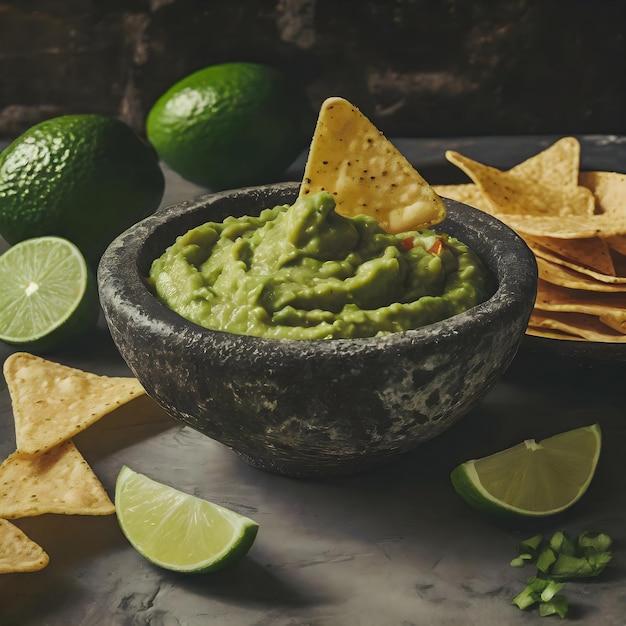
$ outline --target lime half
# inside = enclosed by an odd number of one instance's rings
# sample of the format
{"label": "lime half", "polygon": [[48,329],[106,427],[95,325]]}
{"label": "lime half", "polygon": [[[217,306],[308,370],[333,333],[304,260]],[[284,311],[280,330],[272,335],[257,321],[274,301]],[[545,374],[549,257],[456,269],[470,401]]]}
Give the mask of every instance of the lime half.
{"label": "lime half", "polygon": [[500,514],[527,517],[538,517],[554,515],[565,510],[577,502],[588,489],[595,472],[601,449],[601,430],[597,424],[564,432],[538,442],[529,439],[513,447],[481,459],[468,461],[455,468],[450,475],[454,488],[470,505],[479,510]]}
{"label": "lime half", "polygon": [[76,246],[64,238],[47,236],[25,240],[14,245],[0,256],[0,341],[28,348],[35,352],[46,352],[65,345],[92,328],[97,320],[99,309],[96,281],[82,254]]}
{"label": "lime half", "polygon": [[116,481],[115,502],[118,521],[123,532],[133,547],[143,556],[155,565],[178,572],[206,572],[219,570],[233,563],[248,552],[257,535],[258,525],[255,521],[218,505],[155,481],[124,466],[121,470]]}

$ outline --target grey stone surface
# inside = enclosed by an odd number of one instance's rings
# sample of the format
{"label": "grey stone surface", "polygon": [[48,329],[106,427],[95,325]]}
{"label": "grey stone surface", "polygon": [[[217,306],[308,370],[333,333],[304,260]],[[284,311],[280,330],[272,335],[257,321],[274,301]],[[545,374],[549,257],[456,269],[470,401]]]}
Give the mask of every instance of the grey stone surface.
{"label": "grey stone surface", "polygon": [[[533,571],[509,567],[519,541],[537,533],[549,534],[560,528],[573,534],[590,529],[606,531],[615,539],[614,560],[598,579],[568,584],[564,591],[572,605],[568,621],[579,626],[624,626],[626,497],[624,395],[626,355],[607,345],[592,356],[582,351],[561,354],[550,341],[531,345],[525,339],[509,370],[475,408],[455,426],[396,461],[362,474],[318,480],[291,479],[251,467],[222,445],[169,418],[148,400],[126,406],[83,433],[75,442],[111,494],[121,464],[252,517],[260,523],[259,535],[248,556],[233,567],[213,575],[181,576],[152,567],[127,544],[114,517],[48,515],[14,521],[49,552],[52,562],[38,574],[0,575],[0,624],[6,626],[80,626],[199,625],[248,626],[272,625],[361,626],[522,626],[551,622],[510,605]],[[565,430],[596,422],[603,428],[603,449],[595,478],[583,500],[561,516],[519,524],[507,524],[472,511],[453,491],[448,474],[459,462],[493,453],[531,437],[539,440]],[[550,144],[549,137],[397,141],[413,164],[440,177],[449,176],[442,153],[449,147],[496,165],[508,166]],[[131,374],[102,324],[88,343],[49,357],[97,373],[112,375]],[[626,137],[581,137],[584,167],[626,171]],[[0,458],[15,451],[11,404],[4,381],[0,376]],[[194,197],[201,191],[167,172],[166,204]],[[0,362],[13,350],[0,344]]]}

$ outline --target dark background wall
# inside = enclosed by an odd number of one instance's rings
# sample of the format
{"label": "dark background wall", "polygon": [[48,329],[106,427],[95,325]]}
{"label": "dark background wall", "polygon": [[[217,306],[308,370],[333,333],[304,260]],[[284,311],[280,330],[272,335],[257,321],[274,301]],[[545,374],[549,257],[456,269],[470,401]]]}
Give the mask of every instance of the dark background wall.
{"label": "dark background wall", "polygon": [[557,133],[595,133],[626,134],[626,2],[622,0],[64,0],[0,0],[0,137],[12,137],[40,120],[65,113],[94,112],[120,117],[141,131],[148,108],[166,88],[192,71],[214,63],[238,60],[258,61],[283,67],[305,86],[314,108],[328,95],[340,95],[353,101],[389,136],[431,136]]}

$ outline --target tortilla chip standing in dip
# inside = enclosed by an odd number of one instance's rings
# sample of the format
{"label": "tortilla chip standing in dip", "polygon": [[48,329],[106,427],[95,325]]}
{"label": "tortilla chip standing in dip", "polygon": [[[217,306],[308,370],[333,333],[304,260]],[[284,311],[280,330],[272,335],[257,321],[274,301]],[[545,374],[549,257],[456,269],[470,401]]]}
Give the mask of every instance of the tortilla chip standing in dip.
{"label": "tortilla chip standing in dip", "polygon": [[600,171],[580,172],[580,144],[574,137],[564,137],[543,151],[506,171],[480,163],[453,151],[446,152],[446,158],[469,176],[471,183],[434,186],[439,194],[468,204],[493,215],[518,232],[534,252],[538,262],[539,286],[535,308],[527,330],[528,335],[567,340],[622,343],[626,339],[626,174]]}
{"label": "tortilla chip standing in dip", "polygon": [[322,104],[310,148],[300,192],[300,197],[322,191],[329,191],[335,199],[337,213],[348,216],[362,214],[374,217],[385,231],[392,233],[424,229],[442,222],[446,215],[445,205],[440,197],[406,159],[354,105],[341,97],[332,97],[325,100]]}

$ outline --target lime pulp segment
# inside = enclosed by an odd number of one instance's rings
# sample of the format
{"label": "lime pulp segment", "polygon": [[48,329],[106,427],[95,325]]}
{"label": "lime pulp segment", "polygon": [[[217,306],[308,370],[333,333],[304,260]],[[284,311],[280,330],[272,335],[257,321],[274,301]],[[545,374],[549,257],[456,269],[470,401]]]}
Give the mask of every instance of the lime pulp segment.
{"label": "lime pulp segment", "polygon": [[31,239],[15,244],[0,256],[0,283],[2,287],[0,294],[0,340],[10,343],[27,343],[44,337],[65,324],[79,306],[87,290],[89,270],[82,255],[76,246],[63,238],[49,236]]}
{"label": "lime pulp segment", "polygon": [[123,532],[133,547],[149,561],[161,567],[180,572],[203,572],[219,570],[237,560],[249,551],[256,537],[258,525],[255,521],[218,505],[155,481],[124,466],[119,473],[116,484],[115,502],[118,520]]}

